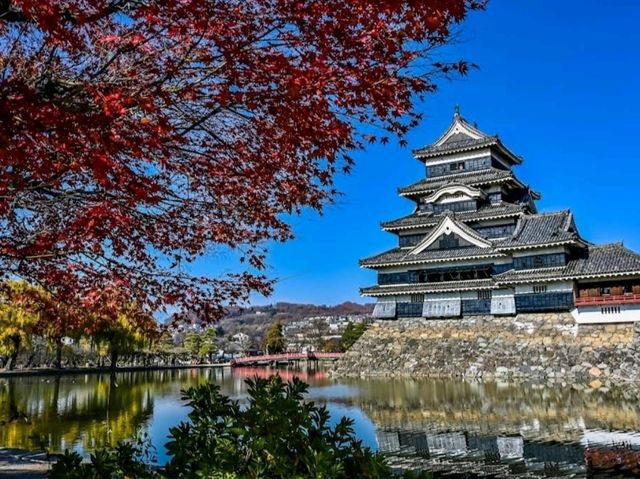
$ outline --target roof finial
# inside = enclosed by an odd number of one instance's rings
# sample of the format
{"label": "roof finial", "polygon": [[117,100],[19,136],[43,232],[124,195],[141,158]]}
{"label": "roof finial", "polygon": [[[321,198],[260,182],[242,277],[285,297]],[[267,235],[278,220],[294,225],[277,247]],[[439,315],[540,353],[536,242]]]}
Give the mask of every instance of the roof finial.
{"label": "roof finial", "polygon": [[456,104],[454,108],[454,118],[456,118],[456,119],[460,117],[460,109],[459,105]]}

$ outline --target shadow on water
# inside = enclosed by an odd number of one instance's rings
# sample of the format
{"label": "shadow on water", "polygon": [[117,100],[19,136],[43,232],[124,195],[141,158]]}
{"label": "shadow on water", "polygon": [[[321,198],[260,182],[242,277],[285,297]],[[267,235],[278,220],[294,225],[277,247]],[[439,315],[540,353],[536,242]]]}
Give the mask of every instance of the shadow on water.
{"label": "shadow on water", "polygon": [[[326,403],[335,420],[343,414],[355,419],[355,431],[365,443],[385,454],[393,467],[398,469],[415,468],[433,471],[436,475],[456,473],[463,477],[631,477],[640,474],[640,407],[636,392],[629,389],[593,390],[567,385],[511,384],[454,380],[330,380],[323,371],[280,370],[286,379],[297,375],[310,384],[309,398],[320,403]],[[223,394],[242,400],[246,393],[245,378],[256,375],[267,376],[274,370],[242,368],[232,371],[228,369],[176,370],[119,373],[113,377],[95,374],[53,377],[28,377],[0,379],[0,447],[35,450],[45,447],[57,452],[69,447],[83,453],[127,439],[141,431],[148,433],[158,453],[158,462],[167,460],[163,447],[169,428],[185,418],[186,412],[179,397],[182,389],[207,381],[220,383]]]}

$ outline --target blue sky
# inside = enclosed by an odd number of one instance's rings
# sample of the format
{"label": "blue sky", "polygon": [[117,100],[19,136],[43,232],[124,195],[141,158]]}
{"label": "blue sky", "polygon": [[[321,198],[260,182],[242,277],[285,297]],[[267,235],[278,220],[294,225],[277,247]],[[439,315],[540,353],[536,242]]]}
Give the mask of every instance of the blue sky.
{"label": "blue sky", "polygon": [[411,213],[412,203],[397,196],[396,189],[423,178],[424,168],[412,158],[409,150],[433,142],[449,124],[455,104],[459,104],[463,116],[489,134],[497,133],[511,150],[524,157],[524,163],[516,169],[517,176],[543,194],[538,206],[540,211],[572,208],[582,237],[594,242],[624,241],[625,245],[640,252],[640,155],[638,151],[638,115],[640,111],[640,2],[635,0],[529,1],[491,0],[486,12],[475,13],[463,24],[458,41],[448,52],[478,64],[480,68],[461,80],[442,83],[439,91],[418,108],[426,114],[423,123],[409,135],[407,149],[394,144],[376,145],[356,155],[357,165],[350,176],[337,179],[343,196],[321,216],[310,212],[293,220],[296,240],[271,247],[269,274],[280,279],[271,298],[254,297],[254,305],[282,301],[329,304],[347,301],[369,302],[359,297],[358,287],[375,284],[375,273],[358,267],[358,259],[395,246],[394,236],[381,231],[378,223]]}

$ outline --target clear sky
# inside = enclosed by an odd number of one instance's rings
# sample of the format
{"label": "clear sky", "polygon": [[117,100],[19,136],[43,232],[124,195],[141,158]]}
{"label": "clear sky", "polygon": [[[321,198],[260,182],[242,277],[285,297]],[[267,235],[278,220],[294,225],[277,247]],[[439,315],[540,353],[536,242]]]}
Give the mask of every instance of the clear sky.
{"label": "clear sky", "polygon": [[381,231],[378,223],[410,214],[413,203],[397,196],[397,188],[413,183],[424,176],[424,167],[411,157],[410,150],[433,142],[449,125],[455,104],[459,104],[463,116],[488,134],[499,134],[503,142],[525,161],[515,171],[521,180],[543,195],[537,206],[541,212],[571,208],[582,236],[593,242],[624,241],[625,245],[640,252],[640,163],[638,121],[640,110],[640,0],[531,0],[527,1],[491,0],[486,11],[473,14],[462,26],[460,38],[450,52],[480,65],[463,80],[442,83],[439,91],[418,108],[426,114],[422,124],[409,135],[407,149],[394,144],[376,145],[356,155],[357,165],[350,176],[337,179],[343,196],[321,216],[309,212],[294,220],[296,240],[271,247],[269,274],[280,279],[272,298],[255,297],[254,305],[282,301],[329,304],[347,301],[371,302],[358,296],[358,288],[376,283],[375,273],[358,267],[358,259],[395,247],[395,236]]}

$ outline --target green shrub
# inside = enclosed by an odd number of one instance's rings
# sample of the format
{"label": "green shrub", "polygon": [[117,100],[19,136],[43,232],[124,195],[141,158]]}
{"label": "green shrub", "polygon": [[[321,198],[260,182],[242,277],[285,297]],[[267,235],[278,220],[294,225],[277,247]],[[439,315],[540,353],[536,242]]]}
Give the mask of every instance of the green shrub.
{"label": "green shrub", "polygon": [[50,479],[159,479],[163,477],[150,469],[148,465],[140,459],[146,455],[139,443],[128,442],[119,444],[112,450],[100,450],[91,455],[89,462],[83,463],[79,453],[66,451],[57,457],[57,461],[53,466],[48,476]]}
{"label": "green shrub", "polygon": [[217,385],[209,384],[188,390],[184,396],[192,410],[189,416],[190,421],[170,429],[171,440],[166,447],[172,459],[165,470],[169,478],[208,477],[255,478],[376,478],[389,477],[389,471],[380,456],[375,455],[355,438],[351,420],[344,418],[332,429],[329,425],[330,416],[326,408],[303,400],[307,385],[296,379],[286,384],[278,375],[268,379],[248,380],[249,405],[243,409],[237,401],[231,401],[221,394]]}
{"label": "green shrub", "polygon": [[286,383],[278,375],[268,379],[248,380],[248,404],[243,405],[221,394],[218,385],[206,384],[182,392],[191,410],[188,420],[170,429],[170,440],[166,446],[171,459],[164,469],[155,472],[143,461],[144,449],[141,442],[120,444],[114,450],[97,452],[92,455],[89,463],[81,464],[80,456],[68,452],[61,456],[49,475],[50,479],[127,479],[131,478],[202,479],[381,479],[394,477],[381,455],[375,454],[356,439],[353,429],[353,421],[343,417],[333,428],[329,425],[330,416],[326,408],[303,400],[309,386],[297,379]]}

